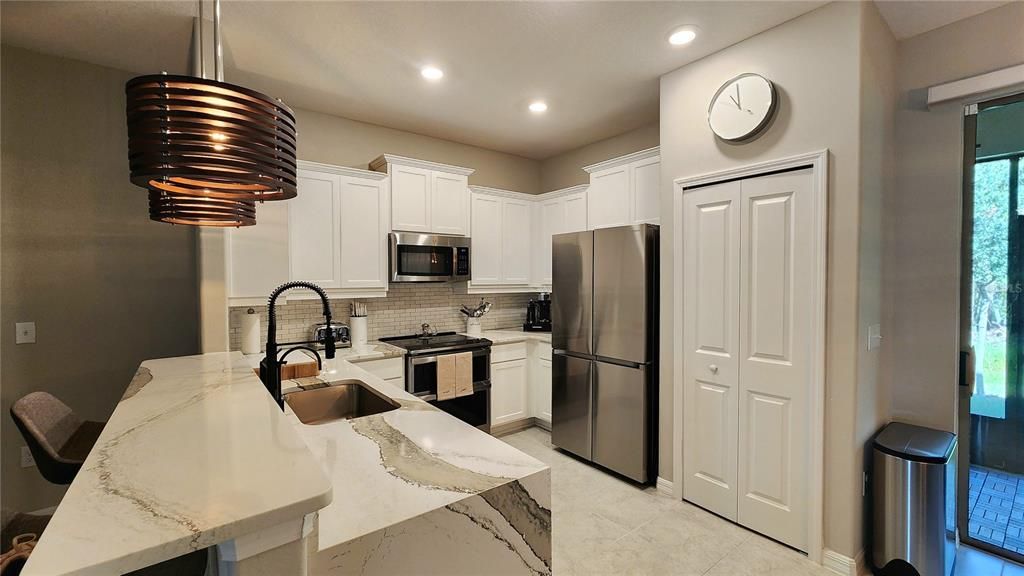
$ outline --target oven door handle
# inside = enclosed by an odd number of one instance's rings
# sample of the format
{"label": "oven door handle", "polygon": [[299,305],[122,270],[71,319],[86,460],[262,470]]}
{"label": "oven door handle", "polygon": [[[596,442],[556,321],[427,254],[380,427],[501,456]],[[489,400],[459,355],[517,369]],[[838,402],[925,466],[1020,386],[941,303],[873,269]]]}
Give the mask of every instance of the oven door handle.
{"label": "oven door handle", "polygon": [[415,357],[411,358],[411,364],[415,366],[420,365],[428,364],[437,362],[438,358],[437,356],[423,356],[419,357]]}

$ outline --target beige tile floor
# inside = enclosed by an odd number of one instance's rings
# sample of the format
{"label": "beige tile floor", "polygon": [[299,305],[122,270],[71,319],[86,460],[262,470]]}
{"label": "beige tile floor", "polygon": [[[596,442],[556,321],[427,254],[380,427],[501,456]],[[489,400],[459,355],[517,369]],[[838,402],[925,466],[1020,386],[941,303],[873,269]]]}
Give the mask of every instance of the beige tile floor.
{"label": "beige tile floor", "polygon": [[[720,518],[692,505],[658,494],[653,487],[643,489],[552,448],[548,432],[538,428],[532,428],[501,439],[550,465],[552,470],[553,539],[553,566],[555,576],[627,575],[718,576],[831,576],[835,574],[808,560],[804,555]],[[1024,568],[963,547],[958,562],[957,576],[1024,576]]]}

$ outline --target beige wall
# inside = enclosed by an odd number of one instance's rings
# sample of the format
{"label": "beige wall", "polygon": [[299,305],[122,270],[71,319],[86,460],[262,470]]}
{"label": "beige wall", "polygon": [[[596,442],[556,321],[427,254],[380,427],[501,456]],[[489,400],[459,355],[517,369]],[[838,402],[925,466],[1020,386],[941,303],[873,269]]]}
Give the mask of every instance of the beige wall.
{"label": "beige wall", "polygon": [[[2,255],[2,344],[0,348],[0,429],[2,433],[2,506],[29,511],[55,504],[64,490],[46,483],[35,468],[19,468],[19,453],[24,442],[9,415],[10,403],[28,392],[42,390],[54,393],[87,419],[106,420],[142,359],[191,354],[198,348],[194,229],[148,221],[147,194],[128,181],[124,88],[129,73],[3,46],[2,51]],[[14,345],[14,322],[36,321],[37,344]]]}
{"label": "beige wall", "polygon": [[595,163],[633,152],[653,147],[659,145],[659,124],[655,122],[628,132],[575,149],[541,161],[540,166],[540,177],[541,191],[546,192],[581,184],[589,184],[589,175],[581,168]]}
{"label": "beige wall", "polygon": [[[884,169],[877,166],[878,155],[863,157],[861,117],[864,111],[880,117],[886,115],[885,91],[861,90],[861,73],[883,78],[889,73],[878,61],[886,52],[862,54],[862,33],[869,40],[886,37],[878,28],[879,21],[870,4],[833,3],[661,77],[662,246],[672,247],[676,232],[672,226],[673,179],[829,148],[830,153],[826,403],[825,546],[853,558],[861,548],[861,438],[856,434],[859,402],[868,402],[866,419],[873,423],[878,417],[874,375],[870,373],[875,360],[859,353],[860,322],[878,318],[878,241],[862,241],[860,213],[878,214],[879,191],[884,181]],[[773,126],[763,137],[744,145],[734,146],[718,142],[707,127],[705,115],[709,99],[723,82],[743,72],[758,72],[778,84],[782,106]],[[671,363],[663,361],[661,379],[661,424],[660,471],[665,474],[679,456],[680,444],[672,441],[671,426],[673,396]],[[662,317],[672,317],[673,254],[668,247],[662,252]],[[668,322],[662,330],[662,358],[671,358],[677,348]],[[883,119],[875,118],[864,126],[865,138],[884,139]],[[876,190],[865,200],[860,193],[862,171]],[[858,291],[873,292],[866,307],[859,309]],[[861,248],[874,253],[860,257]],[[862,59],[873,60],[862,68]],[[868,169],[863,162],[875,163]]]}
{"label": "beige wall", "polygon": [[891,391],[893,418],[951,431],[956,431],[958,331],[958,300],[963,103],[948,103],[929,108],[925,104],[927,87],[1024,62],[1024,2],[1015,2],[899,43],[899,107],[897,112],[896,139],[898,166],[896,173],[897,193],[889,196],[885,209],[889,239],[886,243],[887,325],[882,373]]}
{"label": "beige wall", "polygon": [[366,169],[369,162],[384,153],[388,153],[471,168],[476,170],[469,178],[470,184],[492,187],[532,194],[541,193],[540,162],[531,159],[422,135],[416,134],[307,110],[296,110],[299,133],[299,159]]}

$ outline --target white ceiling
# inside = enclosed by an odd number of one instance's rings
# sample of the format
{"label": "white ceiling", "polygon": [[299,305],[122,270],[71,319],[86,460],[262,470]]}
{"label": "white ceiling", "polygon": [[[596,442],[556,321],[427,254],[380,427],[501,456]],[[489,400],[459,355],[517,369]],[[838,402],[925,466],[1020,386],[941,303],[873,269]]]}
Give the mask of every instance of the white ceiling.
{"label": "white ceiling", "polygon": [[902,40],[984,12],[1008,3],[1008,0],[991,1],[987,0],[876,0],[876,5],[896,38]]}
{"label": "white ceiling", "polygon": [[[288,104],[405,130],[540,159],[644,125],[658,119],[658,76],[818,7],[825,2],[421,2],[225,2],[222,8],[226,79],[283,98]],[[197,11],[195,2],[102,1],[34,2],[2,2],[2,42],[141,73],[186,71],[191,18]],[[701,34],[690,46],[671,47],[665,39],[673,28],[687,24],[699,26]],[[445,78],[434,85],[423,80],[417,70],[426,63],[443,68]],[[545,115],[532,115],[525,107],[533,98],[546,98],[550,108]]]}

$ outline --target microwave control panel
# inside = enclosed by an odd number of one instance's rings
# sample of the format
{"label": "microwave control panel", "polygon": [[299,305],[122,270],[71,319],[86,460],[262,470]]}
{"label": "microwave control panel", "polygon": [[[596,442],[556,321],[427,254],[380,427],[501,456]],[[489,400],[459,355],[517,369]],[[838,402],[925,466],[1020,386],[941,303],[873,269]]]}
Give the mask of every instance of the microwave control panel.
{"label": "microwave control panel", "polygon": [[469,247],[456,247],[455,276],[468,276],[470,272],[469,253]]}

